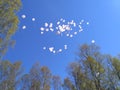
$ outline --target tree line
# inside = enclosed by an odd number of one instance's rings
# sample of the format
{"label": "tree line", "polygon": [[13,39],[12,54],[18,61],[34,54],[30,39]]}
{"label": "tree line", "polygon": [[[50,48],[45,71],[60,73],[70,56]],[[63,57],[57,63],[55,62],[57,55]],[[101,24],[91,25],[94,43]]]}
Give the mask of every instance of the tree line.
{"label": "tree line", "polygon": [[110,55],[105,55],[100,53],[98,46],[97,46],[94,44],[89,44],[91,45],[83,44],[85,45],[81,45],[78,53],[77,54],[77,60],[68,64],[67,70],[68,76],[63,79],[65,80],[61,80],[61,77],[57,75],[53,75],[50,70],[47,66],[41,66],[38,62],[33,65],[28,73],[23,72],[23,70],[22,63],[19,61],[12,63],[8,60],[1,60],[0,65],[0,90],[120,90],[120,58],[118,54],[118,57],[113,57]]}

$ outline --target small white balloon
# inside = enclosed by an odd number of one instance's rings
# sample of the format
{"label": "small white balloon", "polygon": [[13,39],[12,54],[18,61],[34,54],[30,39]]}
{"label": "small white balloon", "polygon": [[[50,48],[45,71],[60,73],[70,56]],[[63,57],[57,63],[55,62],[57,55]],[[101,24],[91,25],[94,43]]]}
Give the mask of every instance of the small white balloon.
{"label": "small white balloon", "polygon": [[95,40],[92,40],[91,43],[95,43]]}
{"label": "small white balloon", "polygon": [[44,32],[41,32],[41,34],[44,34]]}
{"label": "small white balloon", "polygon": [[78,34],[76,33],[78,32],[74,32],[74,35]]}
{"label": "small white balloon", "polygon": [[60,28],[56,27],[57,30]]}
{"label": "small white balloon", "polygon": [[71,33],[70,37],[72,38],[73,36]]}
{"label": "small white balloon", "polygon": [[83,18],[81,21],[82,22],[84,22]]}
{"label": "small white balloon", "polygon": [[80,29],[79,32],[82,32],[83,30],[84,29]]}
{"label": "small white balloon", "polygon": [[49,50],[51,52],[53,52],[54,48],[55,47],[50,47]]}
{"label": "small white balloon", "polygon": [[25,24],[23,27],[22,25],[22,29],[26,29],[26,28]]}
{"label": "small white balloon", "polygon": [[100,74],[98,71],[96,74],[96,76],[97,78]]}
{"label": "small white balloon", "polygon": [[48,23],[45,23],[45,27],[48,27]]}
{"label": "small white balloon", "polygon": [[83,26],[79,25],[79,28],[82,29],[82,27]]}
{"label": "small white balloon", "polygon": [[66,34],[67,38],[69,35],[70,34]]}
{"label": "small white balloon", "polygon": [[49,27],[52,28],[53,27],[53,23],[50,23]]}
{"label": "small white balloon", "polygon": [[33,18],[32,17],[32,21],[35,21],[37,19]]}
{"label": "small white balloon", "polygon": [[53,53],[56,53],[55,49],[54,51],[53,49]]}
{"label": "small white balloon", "polygon": [[59,49],[58,52],[62,52],[62,49]]}
{"label": "small white balloon", "polygon": [[53,32],[55,30],[53,28],[49,28],[51,29],[49,30]]}
{"label": "small white balloon", "polygon": [[57,24],[58,25],[61,23],[58,21]]}
{"label": "small white balloon", "polygon": [[24,19],[26,18],[26,15],[24,15],[20,16]]}
{"label": "small white balloon", "polygon": [[67,49],[67,45],[64,45],[64,49],[66,50]]}
{"label": "small white balloon", "polygon": [[46,47],[43,47],[43,50],[46,50]]}
{"label": "small white balloon", "polygon": [[46,28],[46,32],[50,31],[48,30],[50,29]]}
{"label": "small white balloon", "polygon": [[59,31],[57,31],[57,34],[61,34],[61,32]]}
{"label": "small white balloon", "polygon": [[73,23],[73,26],[76,27],[76,23]]}
{"label": "small white balloon", "polygon": [[44,31],[44,28],[42,27],[39,29],[42,31]]}
{"label": "small white balloon", "polygon": [[88,25],[89,25],[89,22],[85,23]]}
{"label": "small white balloon", "polygon": [[65,22],[65,20],[62,21]]}

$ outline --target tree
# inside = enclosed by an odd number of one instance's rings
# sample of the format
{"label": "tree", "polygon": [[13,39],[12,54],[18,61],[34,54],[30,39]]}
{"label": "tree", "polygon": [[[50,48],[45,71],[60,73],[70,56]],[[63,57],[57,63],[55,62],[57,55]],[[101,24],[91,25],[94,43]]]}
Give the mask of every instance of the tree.
{"label": "tree", "polygon": [[104,72],[104,67],[98,62],[93,58],[89,56],[88,57],[87,59],[84,63],[84,64],[86,72],[88,78],[91,79],[95,86],[96,90],[101,90],[103,88],[102,83],[104,81],[101,81],[105,78],[102,77],[105,71]]}
{"label": "tree", "polygon": [[16,32],[18,25],[19,21],[17,16],[16,14],[17,12],[20,8],[21,4],[21,0],[11,0],[13,1],[9,0],[1,0],[0,3],[0,59],[3,55],[11,44],[12,46],[14,42],[11,38],[12,35]]}
{"label": "tree", "polygon": [[82,69],[82,66],[80,66],[79,62],[73,62],[71,63],[70,63],[67,69],[68,69],[68,74],[69,74],[71,79],[73,79],[71,81],[75,88],[75,90],[87,90],[87,89],[91,90],[95,90],[95,85],[93,81],[89,76],[87,71],[84,71],[88,69]]}
{"label": "tree", "polygon": [[6,60],[7,61],[1,61],[0,64],[0,90],[3,90],[4,87],[4,90],[16,90],[16,89],[18,85],[20,80],[20,76],[22,72],[21,63],[22,62],[16,62],[12,64],[12,63]]}
{"label": "tree", "polygon": [[63,86],[63,90],[76,90],[70,79],[68,77],[64,79]]}
{"label": "tree", "polygon": [[41,89],[44,90],[50,90],[51,86],[50,88],[52,74],[51,73],[48,67],[44,66],[43,67],[42,66],[40,70],[41,80]]}
{"label": "tree", "polygon": [[39,63],[35,63],[30,70],[30,72],[29,73],[22,76],[21,83],[21,90],[50,90],[51,86],[51,79],[52,75],[48,67],[44,66],[40,66],[40,64]]}
{"label": "tree", "polygon": [[21,81],[19,85],[20,86],[20,90],[30,90],[31,84],[31,79],[29,74],[25,74],[21,76]]}
{"label": "tree", "polygon": [[104,74],[105,70],[102,64],[102,63],[104,60],[103,55],[100,54],[98,46],[97,46],[94,44],[89,45],[85,44],[81,46],[79,50],[79,51],[78,57],[79,56],[78,60],[79,58],[78,62],[74,62],[69,65],[68,72],[70,76],[72,79],[72,81],[71,81],[74,86],[76,90],[88,90],[86,89],[93,90],[104,90],[103,82],[104,80]]}
{"label": "tree", "polygon": [[35,63],[32,67],[29,74],[30,76],[30,82],[31,82],[30,86],[30,90],[40,90],[41,86],[40,88],[41,84],[41,70],[40,72],[41,67],[39,63]]}
{"label": "tree", "polygon": [[61,83],[61,78],[58,76],[54,76],[56,75],[52,76],[52,82],[53,90],[61,90],[62,82]]}
{"label": "tree", "polygon": [[80,90],[81,87],[80,86],[82,82],[81,83],[81,78],[83,78],[78,76],[83,76],[79,74],[81,74],[80,66],[79,63],[75,62],[74,62],[72,63],[68,66],[68,72],[71,77],[71,79],[73,79],[74,84],[73,84],[76,89],[79,90]]}
{"label": "tree", "polygon": [[117,87],[116,88],[117,83],[116,79],[117,81],[117,79],[114,72],[112,62],[112,58],[114,58],[110,55],[105,55],[105,59],[104,57],[105,61],[103,65],[105,70],[104,76],[104,80],[103,85],[106,90],[118,90],[116,89]]}
{"label": "tree", "polygon": [[[73,62],[70,64],[69,65],[67,69],[68,69],[68,73],[70,77],[69,82],[70,83],[69,86],[71,85],[73,86],[75,90],[119,90],[120,82],[120,60],[117,58],[115,58],[110,55],[101,54],[98,47],[94,44],[89,45],[85,44],[81,46],[79,50],[78,57],[79,57],[77,62]],[[71,90],[71,88],[70,88],[67,90]]]}
{"label": "tree", "polygon": [[112,63],[114,71],[114,72],[117,76],[120,81],[120,60],[116,58],[114,58],[112,59]]}

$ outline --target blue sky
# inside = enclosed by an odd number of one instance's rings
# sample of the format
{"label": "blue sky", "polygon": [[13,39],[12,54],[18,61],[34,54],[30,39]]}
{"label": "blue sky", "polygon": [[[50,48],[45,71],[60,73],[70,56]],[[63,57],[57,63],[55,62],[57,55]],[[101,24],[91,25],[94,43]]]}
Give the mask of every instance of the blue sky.
{"label": "blue sky", "polygon": [[[26,71],[28,71],[33,64],[38,61],[39,61],[41,65],[43,65],[48,66],[51,70],[53,74],[56,74],[61,76],[64,77],[66,76],[66,66],[67,66],[69,62],[74,61],[76,56],[75,54],[78,50],[79,45],[81,45],[85,43],[90,44],[91,40],[95,40],[96,44],[101,47],[102,54],[103,53],[108,53],[114,55],[115,55],[119,54],[120,50],[120,44],[119,40],[120,36],[120,6],[120,1],[118,0],[22,0],[22,7],[19,13],[18,14],[20,21],[18,30],[12,38],[16,40],[16,44],[14,48],[9,48],[9,49],[4,59],[8,59],[14,62],[18,60],[21,60]],[[48,33],[44,35],[40,35],[40,27],[44,26],[45,21],[46,22],[52,22],[54,25],[60,18],[64,18],[67,21],[74,20],[76,23],[80,23],[78,22],[83,19],[91,24],[87,25],[83,25],[83,32],[79,33],[79,34],[72,38],[68,38],[63,36],[61,37],[52,33]],[[57,48],[61,48],[65,44],[69,45],[67,50],[66,50],[61,53],[54,54],[42,49],[45,44],[47,47],[54,46]],[[21,14],[22,15],[25,14],[27,18],[23,19],[21,18]],[[26,29],[23,30],[21,26],[26,25]],[[31,19],[33,18],[37,19],[33,22]]]}

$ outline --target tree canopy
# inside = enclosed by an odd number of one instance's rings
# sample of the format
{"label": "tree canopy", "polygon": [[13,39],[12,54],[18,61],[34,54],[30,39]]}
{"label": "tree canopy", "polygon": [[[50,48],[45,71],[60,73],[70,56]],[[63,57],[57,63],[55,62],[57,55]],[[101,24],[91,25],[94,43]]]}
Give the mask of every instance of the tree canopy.
{"label": "tree canopy", "polygon": [[21,0],[11,0],[13,1],[9,0],[0,0],[0,57],[2,57],[5,53],[7,51],[8,47],[14,44],[14,40],[11,39],[12,36],[16,31],[18,27],[19,20],[17,15],[17,11],[20,9],[21,5]]}
{"label": "tree canopy", "polygon": [[101,53],[99,49],[96,49],[97,46],[94,44],[89,45],[83,44],[85,45],[80,46],[79,52],[78,56],[79,56],[78,60],[70,63],[71,64],[68,64],[67,70],[68,76],[65,77],[64,80],[61,80],[60,76],[56,75],[53,75],[48,67],[44,66],[41,66],[38,62],[33,65],[30,70],[29,73],[25,73],[23,70],[21,62],[18,61],[14,63],[12,63],[8,60],[1,61],[0,64],[0,90],[4,88],[6,88],[3,90],[18,90],[18,86],[19,88],[19,90],[120,90],[120,61],[119,57],[113,57],[110,55],[106,55]]}

